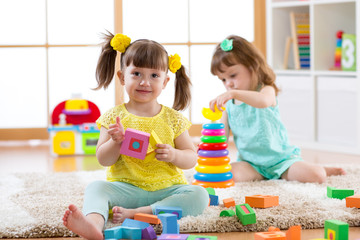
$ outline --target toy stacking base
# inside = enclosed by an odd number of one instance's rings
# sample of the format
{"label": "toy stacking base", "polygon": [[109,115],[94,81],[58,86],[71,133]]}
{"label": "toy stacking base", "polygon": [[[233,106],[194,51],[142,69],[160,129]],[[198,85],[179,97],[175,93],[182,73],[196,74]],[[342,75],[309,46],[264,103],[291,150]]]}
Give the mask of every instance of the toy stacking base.
{"label": "toy stacking base", "polygon": [[212,188],[227,188],[235,185],[234,181],[231,178],[231,180],[220,182],[208,182],[196,180],[191,184],[201,186],[205,188],[211,187]]}

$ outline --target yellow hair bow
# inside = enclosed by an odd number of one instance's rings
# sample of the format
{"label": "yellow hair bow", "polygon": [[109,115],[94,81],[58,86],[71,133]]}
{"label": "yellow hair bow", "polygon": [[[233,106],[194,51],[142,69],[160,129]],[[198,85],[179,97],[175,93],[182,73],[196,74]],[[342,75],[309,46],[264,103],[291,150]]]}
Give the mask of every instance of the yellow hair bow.
{"label": "yellow hair bow", "polygon": [[176,73],[181,67],[181,65],[182,65],[180,60],[181,60],[180,56],[177,54],[173,54],[175,55],[170,55],[169,58],[169,69],[172,73]]}
{"label": "yellow hair bow", "polygon": [[117,34],[111,39],[110,44],[113,48],[113,49],[122,53],[125,52],[126,48],[130,45],[131,39],[127,36],[123,34]]}

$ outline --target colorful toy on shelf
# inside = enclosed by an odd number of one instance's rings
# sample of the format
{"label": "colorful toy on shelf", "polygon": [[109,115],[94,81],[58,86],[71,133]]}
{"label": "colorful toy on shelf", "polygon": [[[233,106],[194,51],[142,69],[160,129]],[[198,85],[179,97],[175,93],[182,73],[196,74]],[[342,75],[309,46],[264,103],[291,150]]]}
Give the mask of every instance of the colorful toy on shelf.
{"label": "colorful toy on shelf", "polygon": [[287,37],[286,42],[285,48],[284,63],[283,65],[284,69],[288,69],[288,61],[291,43],[293,46],[294,68],[297,70],[304,69],[310,69],[310,28],[309,13],[300,13],[290,12],[291,33],[291,37]]}
{"label": "colorful toy on shelf", "polygon": [[222,117],[222,112],[215,105],[215,113],[209,108],[203,108],[202,113],[204,117],[212,121],[211,123],[205,123],[203,126],[202,135],[200,139],[201,141],[198,152],[198,165],[194,168],[197,172],[194,176],[195,181],[192,184],[202,186],[206,188],[210,187],[213,188],[225,188],[234,186],[234,182],[232,178],[230,159],[228,156],[229,152],[227,149],[227,140],[225,133],[224,124],[215,122]]}
{"label": "colorful toy on shelf", "polygon": [[48,129],[51,141],[51,153],[55,155],[64,155],[87,154],[95,154],[97,142],[99,137],[99,130],[94,122],[99,118],[100,114],[99,108],[92,102],[84,99],[71,99],[59,103],[54,109],[51,116],[51,124]]}
{"label": "colorful toy on shelf", "polygon": [[333,70],[341,70],[341,66],[342,50],[342,39],[343,31],[338,31],[336,34],[336,44],[335,53],[334,62],[334,66]]}

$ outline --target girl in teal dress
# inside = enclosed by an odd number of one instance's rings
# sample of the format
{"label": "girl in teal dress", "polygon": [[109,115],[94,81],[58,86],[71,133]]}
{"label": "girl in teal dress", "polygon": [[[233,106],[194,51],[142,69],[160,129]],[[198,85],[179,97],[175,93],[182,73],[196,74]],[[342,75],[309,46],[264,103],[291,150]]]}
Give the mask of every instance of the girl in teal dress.
{"label": "girl in teal dress", "polygon": [[299,148],[290,144],[288,138],[287,131],[280,117],[277,99],[277,95],[279,90],[275,83],[275,75],[259,51],[250,43],[242,37],[232,35],[216,46],[211,65],[211,72],[221,80],[227,91],[209,102],[210,107],[214,112],[215,104],[219,108],[226,107],[221,120],[225,125],[227,137],[231,129],[238,152],[237,162],[232,163],[233,178],[236,182],[269,179],[279,179],[294,180],[302,182],[316,182],[321,183],[325,182],[327,176],[345,174],[344,170],[340,168],[325,167],[304,161],[301,157]]}

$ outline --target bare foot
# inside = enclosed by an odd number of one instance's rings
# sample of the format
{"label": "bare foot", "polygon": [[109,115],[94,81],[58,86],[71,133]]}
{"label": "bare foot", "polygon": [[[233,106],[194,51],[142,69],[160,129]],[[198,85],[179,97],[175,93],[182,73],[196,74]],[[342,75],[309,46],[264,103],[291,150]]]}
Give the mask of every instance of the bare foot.
{"label": "bare foot", "polygon": [[70,206],[69,204],[69,209],[65,211],[63,218],[63,223],[68,229],[86,239],[93,240],[103,240],[104,238],[102,232],[96,224],[90,221],[83,214],[75,205],[71,204]]}
{"label": "bare foot", "polygon": [[326,172],[327,177],[328,176],[341,175],[346,175],[346,174],[345,170],[341,168],[329,167],[324,167]]}
{"label": "bare foot", "polygon": [[112,208],[113,214],[112,223],[121,223],[127,218],[134,218],[134,216],[137,212],[137,209],[128,209],[121,207],[116,206]]}

